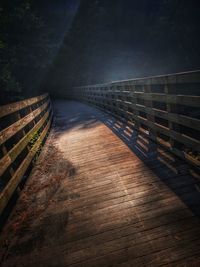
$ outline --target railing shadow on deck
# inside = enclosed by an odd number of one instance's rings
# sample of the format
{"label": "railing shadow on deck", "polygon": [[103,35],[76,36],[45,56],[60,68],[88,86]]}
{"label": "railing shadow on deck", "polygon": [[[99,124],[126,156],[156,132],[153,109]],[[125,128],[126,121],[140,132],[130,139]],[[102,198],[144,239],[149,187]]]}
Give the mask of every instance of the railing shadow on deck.
{"label": "railing shadow on deck", "polygon": [[159,178],[163,182],[177,195],[196,216],[200,217],[200,182],[197,178],[190,174],[191,166],[187,163],[172,154],[164,150],[164,148],[143,136],[135,130],[130,128],[125,121],[120,120],[109,114],[97,109],[94,107],[89,107],[87,104],[79,103],[85,112],[78,110],[74,101],[69,101],[66,109],[66,101],[59,101],[59,109],[65,108],[68,115],[62,118],[62,111],[59,113],[54,105],[54,114],[56,118],[55,129],[58,128],[59,135],[63,134],[67,131],[74,129],[82,130],[95,127],[100,123],[103,123],[127,145],[137,157],[141,159],[143,163],[155,173]]}
{"label": "railing shadow on deck", "polygon": [[148,139],[144,139],[138,132],[132,129],[124,122],[110,115],[104,114],[104,116],[100,116],[99,119],[130,148],[133,153],[145,163],[147,167],[151,169],[159,178],[163,182],[177,195],[196,216],[200,217],[200,183],[199,179],[190,174],[191,166],[187,163],[175,156],[170,154],[162,147],[152,141]]}

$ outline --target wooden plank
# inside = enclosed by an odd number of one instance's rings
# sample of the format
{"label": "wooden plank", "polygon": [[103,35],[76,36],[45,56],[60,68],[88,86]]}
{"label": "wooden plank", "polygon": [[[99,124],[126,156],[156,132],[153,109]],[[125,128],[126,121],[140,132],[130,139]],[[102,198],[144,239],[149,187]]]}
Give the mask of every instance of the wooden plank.
{"label": "wooden plank", "polygon": [[154,76],[150,77],[138,78],[121,81],[116,81],[111,84],[116,85],[123,85],[121,84],[128,85],[132,85],[130,86],[138,85],[142,85],[157,84],[161,85],[170,84],[177,84],[188,83],[186,84],[195,83],[199,83],[200,81],[200,71],[198,70],[194,71],[184,72],[179,73],[164,75]]}
{"label": "wooden plank", "polygon": [[38,122],[14,147],[1,159],[0,160],[0,176],[3,174],[10,165],[17,157],[23,150],[26,147],[34,133],[38,131],[42,126],[48,117],[50,112],[50,109],[48,109],[44,115]]}
{"label": "wooden plank", "polygon": [[[166,135],[167,136],[171,137],[176,140],[183,143],[192,148],[198,150],[196,151],[200,151],[200,141],[197,140],[190,137],[177,132],[173,130],[169,130],[169,128],[163,126],[156,123],[152,123],[152,122],[144,118],[133,114],[132,116],[134,119],[134,120],[142,122],[144,124],[151,129],[159,132]],[[182,119],[184,119],[184,116],[182,116]],[[154,137],[153,140],[155,141]]]}
{"label": "wooden plank", "polygon": [[148,114],[150,114],[157,117],[165,119],[169,121],[176,122],[174,123],[180,124],[193,129],[196,130],[200,130],[200,120],[192,117],[179,114],[171,113],[163,110],[159,110],[154,108],[150,108],[143,105],[135,105],[131,103],[126,105],[131,107],[135,110],[142,111]]}
{"label": "wooden plank", "polygon": [[4,117],[5,116],[20,110],[26,107],[34,104],[44,99],[49,95],[47,94],[43,94],[43,95],[24,100],[10,104],[4,105],[5,106],[0,106],[0,118]]}
{"label": "wooden plank", "polygon": [[41,112],[45,110],[47,107],[49,103],[49,98],[43,105],[39,107],[35,110],[27,115],[21,119],[17,121],[5,129],[0,132],[0,145],[7,141],[7,140],[13,136],[19,131],[21,130],[38,116]]}
{"label": "wooden plank", "polygon": [[31,149],[26,157],[16,171],[13,176],[8,183],[5,188],[0,194],[0,214],[2,213],[7,204],[11,197],[13,193],[17,187],[26,171],[35,155],[39,148],[49,129],[51,124],[51,119],[50,117],[49,121],[43,131],[39,137],[37,141]]}
{"label": "wooden plank", "polygon": [[200,105],[200,96],[186,95],[171,95],[152,93],[135,92],[131,95],[134,97],[134,96],[145,100],[162,102],[174,104],[178,104],[183,105],[194,107],[199,107]]}
{"label": "wooden plank", "polygon": [[[133,114],[132,116],[135,121],[139,121],[146,125],[148,127],[153,130],[155,130],[168,136],[171,137],[176,140],[183,143],[190,147],[194,149],[195,148],[198,152],[200,149],[200,143],[198,140],[191,138],[190,137],[177,132],[173,130],[169,130],[169,129],[163,126],[156,123],[152,123],[152,122],[140,116],[137,116]],[[199,123],[200,121],[196,119],[191,119],[188,117],[181,115],[180,118],[180,124],[188,126],[192,124],[193,122],[193,126],[190,128],[199,129],[200,125]],[[172,117],[172,121],[177,122],[179,121],[179,115],[173,114],[167,114],[166,116],[171,119]],[[147,109],[147,113],[149,110],[151,109]],[[162,117],[166,118],[165,116]],[[154,141],[156,140],[154,139],[153,139]]]}

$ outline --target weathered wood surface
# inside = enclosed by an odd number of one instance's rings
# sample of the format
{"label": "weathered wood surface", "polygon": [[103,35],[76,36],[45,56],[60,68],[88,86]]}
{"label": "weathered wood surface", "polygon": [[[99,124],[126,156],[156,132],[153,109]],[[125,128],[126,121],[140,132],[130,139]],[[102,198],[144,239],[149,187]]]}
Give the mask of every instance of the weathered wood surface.
{"label": "weathered wood surface", "polygon": [[4,217],[3,213],[10,201],[13,195],[19,188],[21,182],[45,139],[50,128],[52,116],[51,104],[48,94],[39,96],[0,107],[0,184],[0,215]]}
{"label": "weathered wood surface", "polygon": [[40,113],[46,109],[49,103],[49,101],[48,101],[43,104],[43,105],[32,112],[30,113],[26,116],[21,119],[20,119],[5,129],[0,132],[0,145],[1,145],[13,136],[19,131],[21,130],[37,117]]}
{"label": "weathered wood surface", "polygon": [[39,130],[48,118],[49,114],[49,110],[47,110],[45,114],[33,128],[10,150],[0,161],[0,176],[2,175],[11,164],[23,150],[28,144],[31,138],[34,134],[36,132]]}
{"label": "weathered wood surface", "polygon": [[1,252],[2,267],[20,266],[38,267],[97,266],[191,266],[200,266],[200,223],[198,218],[199,206],[199,184],[196,179],[178,170],[184,167],[160,148],[157,150],[167,158],[175,162],[175,166],[178,171],[172,171],[155,158],[146,156],[143,161],[134,154],[131,150],[114,132],[131,143],[136,142],[139,149],[145,148],[144,144],[149,145],[149,141],[139,134],[136,140],[131,138],[135,134],[126,126],[111,117],[83,104],[65,101],[55,103],[55,121],[51,132],[40,157],[8,222],[1,235]]}
{"label": "weathered wood surface", "polygon": [[0,118],[8,115],[15,112],[20,110],[28,106],[30,106],[37,103],[38,102],[44,99],[48,96],[48,94],[44,94],[44,95],[39,96],[28,99],[27,99],[17,102],[10,104],[5,105],[0,107]]}

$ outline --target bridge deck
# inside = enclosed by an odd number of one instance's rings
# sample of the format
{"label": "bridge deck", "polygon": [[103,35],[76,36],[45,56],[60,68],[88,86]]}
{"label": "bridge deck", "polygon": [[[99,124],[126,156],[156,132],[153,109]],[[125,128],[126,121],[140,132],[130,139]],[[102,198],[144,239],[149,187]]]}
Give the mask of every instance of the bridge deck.
{"label": "bridge deck", "polygon": [[[92,108],[76,102],[57,102],[55,106],[56,116],[53,128],[36,165],[26,185],[8,222],[1,235],[1,246],[2,266],[6,267],[13,266],[34,266],[62,267],[71,266],[159,266],[163,265],[172,266],[199,266],[200,262],[200,227],[199,220],[194,211],[199,205],[194,191],[197,187],[196,181],[183,175],[176,175],[164,169],[161,164],[156,161],[149,161],[152,167],[151,169],[129,149],[126,144],[104,124],[108,124],[117,131],[122,125]],[[192,212],[188,207],[187,202],[194,208]],[[162,176],[158,175],[161,169]]]}

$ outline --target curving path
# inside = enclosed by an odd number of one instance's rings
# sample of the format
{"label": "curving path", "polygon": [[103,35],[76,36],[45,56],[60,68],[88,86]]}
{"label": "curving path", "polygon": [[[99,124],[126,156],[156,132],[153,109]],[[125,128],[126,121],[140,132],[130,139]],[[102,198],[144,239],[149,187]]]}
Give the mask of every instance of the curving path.
{"label": "curving path", "polygon": [[77,102],[59,101],[54,104],[55,112],[55,120],[50,134],[39,159],[30,176],[11,216],[1,235],[1,262],[3,267],[20,266],[38,267],[97,266],[103,267],[113,266],[200,266],[200,224],[197,214],[199,205],[198,186],[196,180],[184,174],[178,174],[166,169],[160,162],[148,158],[143,161],[112,131],[117,132],[122,138],[127,139],[133,134],[129,128],[124,126],[119,122],[95,109]]}

